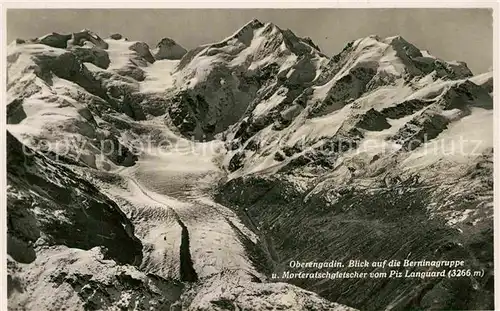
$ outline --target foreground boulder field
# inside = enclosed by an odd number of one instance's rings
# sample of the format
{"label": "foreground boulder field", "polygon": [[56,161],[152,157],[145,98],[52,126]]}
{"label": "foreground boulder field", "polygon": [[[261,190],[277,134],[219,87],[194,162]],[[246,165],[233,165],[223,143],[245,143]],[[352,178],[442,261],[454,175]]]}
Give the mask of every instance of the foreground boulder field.
{"label": "foreground boulder field", "polygon": [[[463,62],[441,60],[398,36],[386,38],[371,36],[351,41],[337,55],[326,55],[308,38],[302,38],[273,24],[253,20],[222,41],[186,50],[171,38],[163,38],[153,50],[144,42],[127,40],[126,34],[113,34],[104,39],[89,30],[71,34],[52,33],[38,39],[18,39],[8,46],[7,64],[8,284],[9,308],[13,310],[389,310],[493,309],[493,73],[474,75]],[[400,273],[411,277],[371,278],[300,278],[300,272],[315,273],[319,269],[291,268],[289,262],[343,262],[347,265],[320,270],[339,276],[356,271],[362,276],[379,270],[361,265],[354,271],[346,263],[387,260],[409,261],[463,261],[467,267],[485,274],[459,278],[429,277],[413,266]]]}

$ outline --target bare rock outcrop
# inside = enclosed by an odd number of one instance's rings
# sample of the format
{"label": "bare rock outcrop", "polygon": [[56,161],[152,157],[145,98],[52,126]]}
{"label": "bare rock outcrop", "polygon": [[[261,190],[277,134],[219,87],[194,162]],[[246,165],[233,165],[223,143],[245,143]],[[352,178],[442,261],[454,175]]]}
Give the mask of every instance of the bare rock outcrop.
{"label": "bare rock outcrop", "polygon": [[155,59],[151,53],[151,52],[148,45],[144,42],[136,42],[129,47],[130,50],[134,51],[143,59],[152,64],[153,63],[155,62]]}

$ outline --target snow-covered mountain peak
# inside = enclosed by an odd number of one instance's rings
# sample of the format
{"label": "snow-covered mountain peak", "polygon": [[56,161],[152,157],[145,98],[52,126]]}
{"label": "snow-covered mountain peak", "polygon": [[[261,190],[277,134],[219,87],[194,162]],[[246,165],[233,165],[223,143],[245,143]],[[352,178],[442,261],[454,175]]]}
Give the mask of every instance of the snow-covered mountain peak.
{"label": "snow-covered mountain peak", "polygon": [[[285,45],[290,49],[298,48],[296,52],[300,52],[301,48],[297,46],[306,44],[319,51],[319,48],[314,44],[310,38],[300,38],[295,35],[291,29],[282,29],[271,22],[263,23],[256,19],[253,19],[242,27],[232,35],[221,42],[235,43],[235,40],[249,46],[252,40],[258,40],[258,39],[266,41],[277,40],[284,41]],[[271,42],[266,44],[271,45]]]}

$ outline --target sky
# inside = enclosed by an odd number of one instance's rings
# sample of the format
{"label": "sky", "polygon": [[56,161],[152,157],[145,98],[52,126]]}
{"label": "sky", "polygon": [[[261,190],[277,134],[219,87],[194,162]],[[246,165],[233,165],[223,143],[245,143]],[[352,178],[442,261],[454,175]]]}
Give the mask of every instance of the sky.
{"label": "sky", "polygon": [[105,38],[114,33],[120,33],[130,40],[145,41],[153,48],[164,37],[170,37],[189,50],[199,45],[220,41],[230,35],[251,19],[256,18],[262,22],[271,22],[284,29],[289,28],[298,36],[311,38],[326,55],[338,54],[349,41],[374,34],[383,37],[400,35],[420,49],[427,50],[433,55],[441,59],[465,61],[470,69],[476,74],[491,70],[493,62],[493,22],[492,11],[488,9],[354,9],[320,9],[7,9],[7,37],[8,43],[17,38],[30,39],[52,32],[69,33],[87,28]]}

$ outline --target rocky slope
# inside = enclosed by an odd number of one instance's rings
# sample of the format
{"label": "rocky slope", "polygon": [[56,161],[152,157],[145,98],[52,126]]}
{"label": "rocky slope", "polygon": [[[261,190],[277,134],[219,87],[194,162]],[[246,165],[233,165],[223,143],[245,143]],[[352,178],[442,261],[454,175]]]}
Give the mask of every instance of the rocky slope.
{"label": "rocky slope", "polygon": [[156,50],[154,56],[156,60],[169,59],[174,60],[181,59],[185,55],[187,51],[173,40],[169,38],[163,38],[157,45]]}
{"label": "rocky slope", "polygon": [[[328,310],[489,309],[493,308],[493,206],[492,73],[474,76],[463,62],[448,62],[430,55],[398,36],[387,38],[372,36],[349,42],[341,52],[329,58],[308,38],[302,38],[273,24],[252,20],[226,39],[187,51],[167,37],[152,52],[146,43],[131,41],[116,33],[105,40],[88,30],[68,35],[53,34],[27,41],[19,39],[8,46],[7,113],[8,132],[9,308],[23,310],[37,306],[45,310],[73,309],[202,310]],[[331,261],[357,259],[465,260],[474,270],[485,270],[485,276],[453,279],[270,279],[271,274],[286,271],[289,261]]]}

